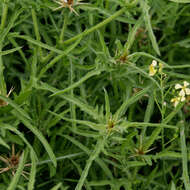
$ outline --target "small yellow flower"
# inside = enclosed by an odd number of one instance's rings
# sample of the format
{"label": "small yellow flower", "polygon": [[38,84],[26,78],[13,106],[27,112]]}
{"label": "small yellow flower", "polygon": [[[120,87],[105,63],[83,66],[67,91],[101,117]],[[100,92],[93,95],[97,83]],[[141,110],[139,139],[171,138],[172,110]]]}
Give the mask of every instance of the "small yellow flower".
{"label": "small yellow flower", "polygon": [[171,102],[174,103],[174,107],[176,107],[179,103],[181,99],[180,97],[175,97],[171,99]]}
{"label": "small yellow flower", "polygon": [[179,84],[176,84],[175,87],[176,90],[181,89],[179,93],[179,96],[184,97],[186,96],[184,95],[190,95],[190,89],[186,87],[190,86],[188,85],[190,84],[186,81],[182,82],[185,84],[183,86]]}
{"label": "small yellow flower", "polygon": [[149,76],[154,76],[156,74],[157,70],[155,68],[157,65],[157,61],[155,60],[153,60],[151,65],[149,67]]}

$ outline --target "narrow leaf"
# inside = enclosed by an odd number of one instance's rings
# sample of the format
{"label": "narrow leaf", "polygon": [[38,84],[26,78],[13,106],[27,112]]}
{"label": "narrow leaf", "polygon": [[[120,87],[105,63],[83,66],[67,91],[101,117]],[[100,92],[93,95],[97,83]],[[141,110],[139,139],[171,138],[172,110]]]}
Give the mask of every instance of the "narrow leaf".
{"label": "narrow leaf", "polygon": [[121,118],[121,117],[125,112],[128,106],[134,103],[139,100],[140,100],[140,98],[146,94],[150,88],[150,86],[148,86],[148,87],[144,89],[137,93],[133,96],[127,100],[123,102],[123,103],[114,115],[114,119],[117,120]]}
{"label": "narrow leaf", "polygon": [[8,98],[4,96],[0,95],[0,99],[1,99],[6,102],[10,105],[21,115],[29,120],[31,120],[31,117],[30,119],[29,115],[25,112],[26,111],[21,108],[9,98]]}
{"label": "narrow leaf", "polygon": [[60,183],[57,184],[57,185],[50,189],[51,190],[58,190],[62,185],[61,181]]}
{"label": "narrow leaf", "polygon": [[20,119],[27,128],[33,132],[43,145],[47,152],[55,167],[56,167],[57,163],[56,162],[56,158],[49,144],[45,138],[39,130],[34,126],[30,123],[30,121],[25,118],[21,115],[14,111],[13,112],[13,113],[16,117]]}
{"label": "narrow leaf", "polygon": [[33,190],[34,188],[35,181],[36,171],[36,166],[37,164],[34,153],[31,151],[30,150],[30,155],[32,163],[31,162],[31,167],[29,180],[28,185],[28,190]]}
{"label": "narrow leaf", "polygon": [[190,0],[168,0],[170,1],[178,3],[190,3]]}
{"label": "narrow leaf", "polygon": [[[88,148],[78,141],[72,137],[71,137],[67,135],[60,135],[62,136],[69,140],[70,141],[81,149],[87,154],[90,155],[91,153],[91,152]],[[113,179],[113,177],[112,173],[107,166],[101,159],[97,157],[95,160],[95,162],[97,162],[102,169],[103,169],[107,176],[111,179]]]}
{"label": "narrow leaf", "polygon": [[141,5],[143,12],[144,19],[146,27],[148,31],[149,36],[152,43],[152,45],[157,54],[160,55],[160,51],[157,43],[156,38],[154,34],[152,29],[150,15],[149,16],[149,11],[150,7],[147,5],[146,1],[140,1],[141,3]]}
{"label": "narrow leaf", "polygon": [[[96,119],[99,119],[100,117],[99,113],[94,108],[83,102],[78,98],[76,97],[72,97],[68,95],[62,95],[64,94],[60,95],[59,96],[72,103],[76,105],[82,109],[80,110],[82,110]],[[45,83],[41,83],[41,85],[37,88],[50,91],[54,93],[58,92],[59,91],[55,88]]]}
{"label": "narrow leaf", "polygon": [[69,91],[77,87],[85,81],[89,79],[90,78],[95,75],[98,75],[102,72],[99,70],[94,70],[87,73],[87,74],[78,81],[74,83],[65,89],[63,90],[61,90],[51,95],[52,96],[59,95]]}
{"label": "narrow leaf", "polygon": [[96,145],[94,150],[91,154],[89,158],[86,163],[86,165],[84,169],[77,185],[75,189],[76,190],[81,190],[85,181],[86,177],[87,177],[88,173],[93,161],[97,158],[95,157],[98,157],[104,146],[104,140],[101,136],[101,138],[99,138]]}
{"label": "narrow leaf", "polygon": [[183,174],[183,179],[186,190],[190,190],[190,183],[188,171],[188,163],[187,150],[186,141],[185,134],[185,130],[184,121],[180,121],[178,124],[180,129],[180,133],[181,147],[182,162]]}
{"label": "narrow leaf", "polygon": [[12,53],[21,49],[23,47],[17,47],[15,48],[3,51],[0,51],[0,56],[5,55]]}

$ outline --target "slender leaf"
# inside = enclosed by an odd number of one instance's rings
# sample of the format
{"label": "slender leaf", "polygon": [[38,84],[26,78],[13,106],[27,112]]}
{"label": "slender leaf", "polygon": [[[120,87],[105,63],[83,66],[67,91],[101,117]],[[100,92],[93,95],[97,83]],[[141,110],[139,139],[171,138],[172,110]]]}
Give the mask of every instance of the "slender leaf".
{"label": "slender leaf", "polygon": [[123,103],[114,115],[114,118],[116,121],[122,117],[122,116],[125,112],[128,106],[134,103],[139,100],[140,100],[140,98],[146,94],[150,88],[151,87],[148,87],[144,89],[137,93],[133,96],[127,100],[123,102]]}
{"label": "slender leaf", "polygon": [[51,190],[56,190],[60,189],[61,186],[62,188],[62,183],[61,182],[57,184],[57,185],[50,189]]}
{"label": "slender leaf", "polygon": [[190,3],[190,0],[168,0],[170,1],[178,3]]}
{"label": "slender leaf", "polygon": [[156,38],[154,34],[152,29],[151,22],[149,14],[149,12],[148,12],[150,8],[147,4],[146,1],[140,1],[141,3],[142,8],[143,12],[144,19],[146,27],[148,31],[149,36],[152,43],[152,45],[155,51],[159,56],[160,54],[160,52],[157,41],[156,42]]}
{"label": "slender leaf", "polygon": [[184,121],[180,121],[178,125],[179,125],[180,129],[180,133],[181,145],[182,163],[183,171],[183,179],[186,190],[190,190],[190,181],[188,171],[188,163],[187,150],[186,143],[185,132]]}
{"label": "slender leaf", "polygon": [[35,134],[43,145],[47,152],[55,167],[56,167],[57,164],[55,155],[54,154],[49,144],[45,138],[39,130],[34,126],[30,123],[30,121],[25,118],[21,115],[14,111],[13,113],[16,117],[20,119],[25,126]]}
{"label": "slender leaf", "polygon": [[31,162],[31,167],[29,180],[28,185],[28,190],[33,190],[34,188],[36,173],[36,166],[37,164],[34,153],[31,151],[30,150],[30,155],[32,163]]}
{"label": "slender leaf", "polygon": [[104,146],[104,141],[102,137],[101,136],[98,140],[94,150],[91,154],[89,158],[86,163],[86,165],[84,169],[77,185],[75,189],[76,190],[81,190],[83,186],[85,180],[88,174],[88,173],[93,161],[97,158],[95,157],[98,157]]}
{"label": "slender leaf", "polygon": [[17,47],[15,48],[3,51],[0,51],[0,56],[10,54],[21,49],[23,47]]}
{"label": "slender leaf", "polygon": [[60,95],[73,89],[77,87],[84,82],[90,78],[95,75],[99,75],[101,72],[101,70],[95,70],[88,72],[85,76],[80,79],[80,80],[66,88],[67,89],[61,90],[59,91],[51,95],[51,96]]}

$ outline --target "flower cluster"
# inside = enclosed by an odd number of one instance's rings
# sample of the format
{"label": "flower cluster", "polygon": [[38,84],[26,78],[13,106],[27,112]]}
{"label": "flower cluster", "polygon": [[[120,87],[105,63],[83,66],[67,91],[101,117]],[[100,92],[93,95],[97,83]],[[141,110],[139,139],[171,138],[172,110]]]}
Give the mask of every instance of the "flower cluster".
{"label": "flower cluster", "polygon": [[163,65],[162,63],[159,63],[159,67],[157,70],[157,65],[158,65],[156,60],[153,60],[150,66],[149,67],[149,76],[154,76],[157,72],[161,74],[162,73]]}
{"label": "flower cluster", "polygon": [[186,80],[185,82],[184,80],[183,85],[179,84],[176,84],[175,87],[176,90],[181,90],[178,92],[178,96],[175,97],[171,99],[171,101],[174,105],[175,108],[180,102],[184,102],[185,101],[187,96],[190,95],[190,88],[187,87],[190,85]]}

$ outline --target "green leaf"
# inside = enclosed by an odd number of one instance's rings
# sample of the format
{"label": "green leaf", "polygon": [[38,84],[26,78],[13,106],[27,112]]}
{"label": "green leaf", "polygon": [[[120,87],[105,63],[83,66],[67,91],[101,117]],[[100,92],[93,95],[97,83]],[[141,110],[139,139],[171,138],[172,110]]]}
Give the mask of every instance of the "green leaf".
{"label": "green leaf", "polygon": [[13,15],[12,16],[8,25],[0,34],[1,38],[0,39],[0,44],[2,44],[5,38],[8,34],[11,29],[11,27],[12,29],[14,25],[16,20],[23,11],[23,9],[19,9],[21,10],[15,10]]}
{"label": "green leaf", "polygon": [[179,3],[190,3],[190,0],[170,0],[168,1]]}
{"label": "green leaf", "polygon": [[24,112],[26,111],[21,108],[9,98],[5,97],[1,95],[0,94],[0,99],[1,99],[6,102],[11,106],[21,115],[29,120],[31,120],[31,119],[27,113],[28,112]]}
{"label": "green leaf", "polygon": [[95,75],[98,75],[103,71],[99,70],[94,70],[87,73],[87,74],[78,81],[74,83],[65,89],[63,90],[61,90],[51,95],[51,96],[60,95],[73,89],[77,87],[84,82],[90,78]]}
{"label": "green leaf", "polygon": [[176,188],[174,182],[172,180],[171,189],[172,190],[176,190]]}
{"label": "green leaf", "polygon": [[107,92],[105,88],[104,90],[105,94],[105,103],[106,117],[106,122],[108,122],[111,116],[110,107],[109,97]]}
{"label": "green leaf", "polygon": [[14,111],[12,111],[13,114],[22,121],[22,122],[27,128],[33,132],[43,145],[47,152],[55,167],[56,167],[57,164],[55,155],[54,154],[49,144],[45,138],[39,130],[34,126],[30,123],[30,121],[25,118],[21,115]]}
{"label": "green leaf", "polygon": [[140,98],[146,94],[150,88],[150,86],[148,86],[148,87],[140,91],[133,96],[127,100],[123,102],[123,103],[120,107],[116,112],[114,115],[114,120],[116,120],[116,121],[122,117],[122,116],[125,112],[128,106],[134,103],[139,100],[140,100]]}
{"label": "green leaf", "polygon": [[147,1],[141,0],[143,1],[140,1],[143,12],[144,19],[146,27],[148,31],[149,36],[152,43],[152,45],[155,51],[159,56],[160,54],[160,52],[157,41],[152,29],[150,16],[149,14],[149,10],[150,8],[146,2]]}
{"label": "green leaf", "polygon": [[[58,62],[62,57],[63,59],[63,56],[66,56],[71,51],[80,43],[81,39],[80,37],[75,43],[71,45],[59,55],[57,56],[49,63],[44,67],[42,69],[40,72],[39,76],[37,77],[40,78],[41,78],[46,71],[50,68],[53,67],[54,64]],[[68,91],[72,89],[70,86],[71,89],[67,90]]]}
{"label": "green leaf", "polygon": [[0,137],[0,144],[5,147],[9,149],[10,149],[9,145]]}
{"label": "green leaf", "polygon": [[138,30],[141,26],[143,21],[143,17],[141,16],[136,23],[129,33],[127,41],[125,45],[125,49],[124,52],[128,52],[131,48],[136,38],[137,32]]}
{"label": "green leaf", "polygon": [[[96,110],[92,107],[82,101],[78,98],[73,96],[74,97],[72,97],[68,95],[59,95],[59,96],[72,103],[76,105],[82,109],[80,110],[82,110],[88,114],[92,116],[96,119],[100,119],[101,117],[97,111],[98,110]],[[42,84],[38,87],[37,88],[50,91],[54,93],[58,92],[58,90],[56,88],[52,87],[49,85],[45,83],[40,83]]]}
{"label": "green leaf", "polygon": [[16,135],[18,135],[28,147],[29,148],[32,153],[33,151],[34,156],[35,154],[35,159],[38,160],[38,158],[33,148],[26,138],[24,137],[23,133],[22,133],[14,127],[8,124],[1,123],[0,127],[1,127],[5,129],[10,130],[12,132],[16,133]]}
{"label": "green leaf", "polygon": [[93,122],[82,120],[71,119],[64,117],[60,114],[57,114],[53,112],[50,111],[48,112],[56,116],[57,117],[58,117],[66,121],[68,121],[72,123],[73,122],[83,125],[87,126],[93,129],[94,130],[103,131],[105,128],[106,127],[102,124],[98,124]]}
{"label": "green leaf", "polygon": [[0,51],[0,56],[5,55],[12,53],[21,49],[23,47],[17,47],[15,48],[3,51]]}
{"label": "green leaf", "polygon": [[[62,136],[69,140],[70,141],[81,149],[87,154],[90,155],[91,153],[91,151],[85,146],[74,138],[67,135],[60,135]],[[97,157],[95,160],[104,171],[107,176],[111,179],[113,179],[113,177],[112,173],[105,163],[101,159]]]}
{"label": "green leaf", "polygon": [[9,37],[14,38],[18,38],[26,40],[31,43],[38,46],[48,50],[50,50],[54,52],[59,54],[63,54],[64,52],[62,50],[56,49],[56,48],[41,42],[37,40],[35,40],[32,38],[28,36],[23,35],[19,35],[14,33],[12,34],[10,34]]}
{"label": "green leaf", "polygon": [[33,190],[34,188],[35,181],[36,171],[36,166],[37,164],[34,153],[32,152],[34,151],[30,151],[30,155],[32,163],[31,162],[31,167],[29,179],[28,186],[28,190]]}
{"label": "green leaf", "polygon": [[76,187],[75,190],[81,190],[85,180],[87,177],[88,173],[93,161],[97,158],[103,149],[105,144],[104,140],[101,136],[97,141],[97,143],[92,153],[91,153],[89,158],[86,163],[85,167],[83,171]]}
{"label": "green leaf", "polygon": [[188,168],[188,163],[187,148],[186,144],[185,129],[184,122],[182,119],[178,124],[180,129],[180,133],[181,147],[182,164],[183,170],[183,179],[186,190],[190,190],[190,182]]}
{"label": "green leaf", "polygon": [[51,190],[57,190],[62,187],[62,183],[61,182],[57,184],[57,185],[50,189]]}

